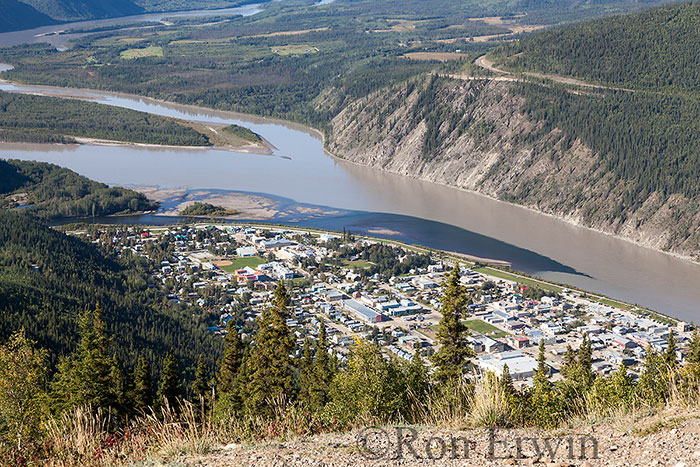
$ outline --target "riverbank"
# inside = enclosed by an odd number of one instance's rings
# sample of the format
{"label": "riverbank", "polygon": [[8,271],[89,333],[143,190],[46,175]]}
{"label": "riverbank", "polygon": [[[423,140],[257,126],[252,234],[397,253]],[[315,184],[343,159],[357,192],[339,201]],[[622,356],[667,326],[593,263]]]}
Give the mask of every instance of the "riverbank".
{"label": "riverbank", "polygon": [[612,236],[601,236],[593,229],[583,229],[530,209],[469,191],[375,169],[340,158],[322,148],[323,135],[317,130],[277,119],[256,117],[238,113],[143,99],[118,97],[117,93],[82,90],[83,95],[102,97],[104,103],[173,118],[242,125],[261,135],[278,148],[271,157],[258,157],[215,150],[199,151],[148,148],[80,146],[64,149],[56,146],[2,145],[3,157],[27,160],[42,160],[70,168],[93,179],[117,186],[149,186],[199,188],[236,191],[270,195],[302,204],[346,211],[341,216],[309,216],[296,212],[276,221],[339,229],[346,227],[365,232],[369,229],[385,229],[405,233],[399,239],[442,249],[512,262],[515,268],[547,280],[574,285],[622,300],[640,303],[645,307],[697,322],[697,303],[700,298],[700,271],[697,264],[618,240]]}

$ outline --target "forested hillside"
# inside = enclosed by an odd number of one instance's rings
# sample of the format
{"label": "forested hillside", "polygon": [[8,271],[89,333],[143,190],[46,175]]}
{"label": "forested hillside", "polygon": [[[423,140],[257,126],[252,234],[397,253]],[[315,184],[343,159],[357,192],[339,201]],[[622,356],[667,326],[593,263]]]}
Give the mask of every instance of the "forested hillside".
{"label": "forested hillside", "polygon": [[9,211],[0,211],[0,340],[4,340],[12,333],[22,328],[43,347],[49,349],[54,363],[59,356],[74,348],[77,341],[78,317],[85,309],[100,306],[108,331],[113,337],[112,344],[121,363],[133,368],[139,355],[147,355],[151,361],[159,361],[169,350],[181,360],[184,369],[194,364],[201,352],[211,365],[216,361],[217,348],[204,323],[197,317],[178,309],[176,305],[162,297],[156,289],[149,287],[148,266],[137,259],[114,260],[106,257],[92,245],[49,228],[29,216]]}
{"label": "forested hillside", "polygon": [[676,88],[684,90],[698,90],[700,82],[700,4],[695,2],[661,8],[623,16],[616,16],[537,34],[502,47],[496,54],[507,68],[571,76],[608,84],[645,89],[657,89]]}
{"label": "forested hillside", "polygon": [[558,87],[487,80],[463,80],[427,76],[397,85],[350,104],[335,118],[327,139],[328,150],[349,160],[409,176],[476,191],[504,200],[521,204],[591,227],[629,238],[648,246],[697,258],[700,251],[700,137],[700,103],[693,99],[656,95],[647,96],[622,92],[574,94]]}
{"label": "forested hillside", "polygon": [[8,208],[21,207],[24,213],[47,219],[55,218],[101,216],[123,213],[127,214],[157,209],[158,204],[150,201],[142,194],[125,188],[113,187],[87,179],[70,170],[46,163],[14,160],[5,161],[0,159],[0,208]]}
{"label": "forested hillside", "polygon": [[0,4],[0,32],[10,31],[24,29],[34,28],[55,23],[56,21],[50,17],[38,11],[29,5],[18,0],[3,0]]}
{"label": "forested hillside", "polygon": [[102,18],[133,15],[143,12],[143,9],[130,0],[21,0],[22,2],[31,6],[40,12],[58,21],[70,21]]}

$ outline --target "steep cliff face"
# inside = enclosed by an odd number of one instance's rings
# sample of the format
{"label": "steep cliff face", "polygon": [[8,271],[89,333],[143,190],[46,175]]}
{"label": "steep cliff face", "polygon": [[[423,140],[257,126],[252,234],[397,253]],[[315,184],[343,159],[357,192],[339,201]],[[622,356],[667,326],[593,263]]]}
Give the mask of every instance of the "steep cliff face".
{"label": "steep cliff face", "polygon": [[[462,80],[438,77],[421,77],[351,103],[333,119],[326,144],[329,151],[347,160],[404,175],[474,191],[499,199],[517,203],[583,225],[623,237],[650,247],[697,259],[700,252],[700,207],[697,200],[691,200],[679,195],[664,196],[654,192],[637,202],[633,208],[620,212],[620,202],[626,190],[626,180],[616,180],[602,168],[600,157],[581,141],[555,127],[548,131],[543,123],[529,119],[522,110],[525,99],[515,83],[490,80]],[[320,102],[321,108],[329,102]]]}

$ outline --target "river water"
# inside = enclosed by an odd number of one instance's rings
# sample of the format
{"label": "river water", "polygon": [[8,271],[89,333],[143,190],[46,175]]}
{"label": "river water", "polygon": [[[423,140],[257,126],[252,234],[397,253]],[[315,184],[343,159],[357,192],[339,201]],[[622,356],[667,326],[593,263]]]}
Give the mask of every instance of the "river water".
{"label": "river water", "polygon": [[73,29],[116,24],[144,22],[158,22],[168,18],[215,16],[233,16],[237,15],[248,16],[261,12],[260,4],[251,4],[235,8],[212,10],[195,10],[176,12],[154,13],[148,13],[140,15],[75,22],[4,33],[0,33],[0,47],[8,47],[28,43],[49,43],[60,49],[70,40],[86,34],[58,34],[59,32]]}
{"label": "river water", "polygon": [[[0,157],[51,162],[74,170],[90,178],[114,185],[152,185],[198,189],[232,190],[268,194],[295,202],[344,209],[341,215],[302,220],[303,225],[336,229],[347,227],[360,233],[382,228],[398,232],[395,238],[432,247],[510,261],[517,269],[645,306],[688,321],[700,321],[700,265],[683,260],[519,207],[472,193],[379,171],[332,158],[325,153],[318,135],[304,127],[275,120],[159,102],[143,98],[93,91],[19,85],[0,83],[2,91],[66,95],[160,115],[205,122],[234,123],[246,126],[263,136],[277,148],[270,157],[210,149],[176,149],[133,147],[0,144]],[[0,45],[8,43],[8,36],[19,33],[0,34]],[[241,9],[254,13],[257,6],[251,5]],[[131,221],[148,221],[142,217]]]}
{"label": "river water", "polygon": [[99,146],[60,146],[9,144],[0,145],[1,157],[45,161],[70,168],[93,179],[116,185],[156,185],[167,187],[231,190],[270,194],[302,203],[347,209],[341,216],[304,220],[305,225],[338,229],[348,227],[359,232],[382,228],[399,232],[398,239],[444,249],[511,261],[515,268],[645,306],[690,321],[699,321],[698,305],[700,297],[700,266],[519,207],[460,190],[379,171],[335,159],[324,152],[321,141],[315,133],[300,126],[275,120],[159,102],[148,99],[94,91],[19,85],[4,83],[0,87],[3,91],[67,95],[160,115],[192,120],[245,125],[263,136],[277,148],[270,157],[211,149],[179,149]]}

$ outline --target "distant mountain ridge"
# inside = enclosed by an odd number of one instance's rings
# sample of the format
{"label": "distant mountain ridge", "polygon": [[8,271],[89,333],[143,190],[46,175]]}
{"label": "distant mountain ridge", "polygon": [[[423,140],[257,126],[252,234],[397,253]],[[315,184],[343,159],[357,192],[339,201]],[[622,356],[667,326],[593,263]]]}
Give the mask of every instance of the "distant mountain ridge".
{"label": "distant mountain ridge", "polygon": [[0,33],[34,28],[67,22],[120,17],[152,12],[171,11],[179,11],[199,9],[231,8],[254,3],[263,3],[271,0],[96,0],[1,0],[0,5]]}
{"label": "distant mountain ridge", "polygon": [[144,8],[129,0],[4,0],[0,4],[0,32],[5,32],[39,27],[67,21],[75,21],[134,15],[144,13]]}
{"label": "distant mountain ridge", "polygon": [[145,10],[142,7],[137,5],[130,0],[20,0],[30,6],[40,13],[58,21],[71,21],[123,16],[139,14]]}
{"label": "distant mountain ridge", "polygon": [[0,4],[0,32],[4,32],[38,27],[57,23],[57,21],[50,17],[38,11],[30,5],[21,2],[17,0],[3,0]]}

